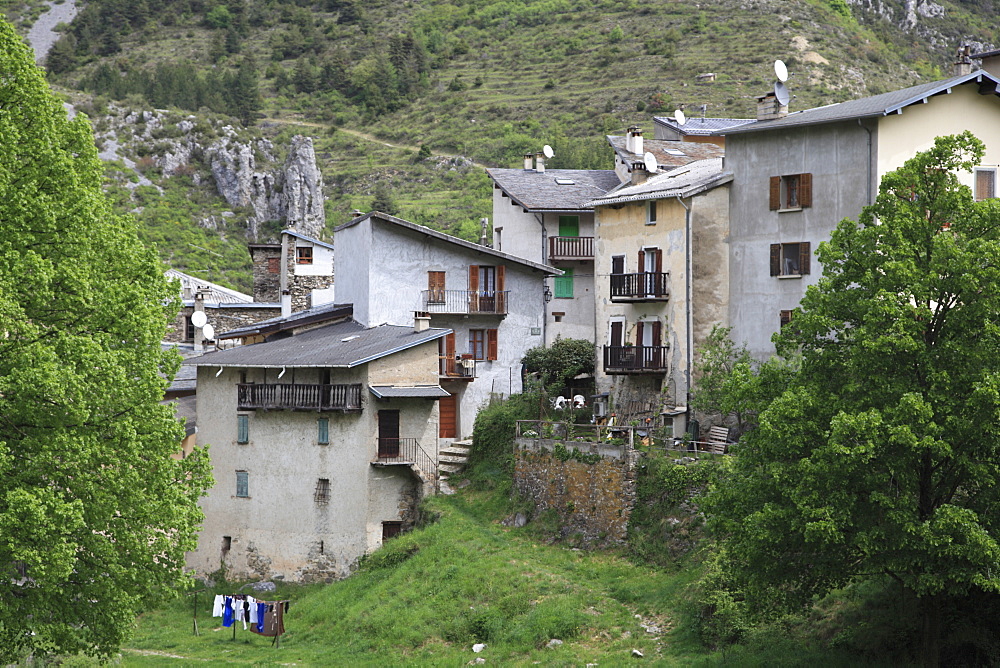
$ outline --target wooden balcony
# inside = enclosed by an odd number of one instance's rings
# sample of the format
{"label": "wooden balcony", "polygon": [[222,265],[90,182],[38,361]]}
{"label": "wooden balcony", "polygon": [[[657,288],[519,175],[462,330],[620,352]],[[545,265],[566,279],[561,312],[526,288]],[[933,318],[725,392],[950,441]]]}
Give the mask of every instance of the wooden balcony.
{"label": "wooden balcony", "polygon": [[329,411],[358,412],[362,411],[362,384],[238,384],[238,410],[258,410]]}
{"label": "wooden balcony", "polygon": [[422,290],[421,307],[417,310],[433,314],[486,315],[496,315],[505,316],[507,312],[507,304],[509,291],[478,291],[456,290]]}
{"label": "wooden balcony", "polygon": [[669,346],[604,346],[603,354],[604,370],[606,374],[627,374],[662,373],[667,371],[667,367]]}
{"label": "wooden balcony", "polygon": [[549,260],[594,260],[594,237],[570,237],[557,236],[549,238]]}
{"label": "wooden balcony", "polygon": [[642,302],[665,301],[669,299],[669,272],[644,272],[642,273],[620,274],[610,274],[611,302]]}
{"label": "wooden balcony", "polygon": [[443,380],[460,380],[471,381],[475,378],[476,372],[476,361],[470,358],[439,356],[439,377]]}

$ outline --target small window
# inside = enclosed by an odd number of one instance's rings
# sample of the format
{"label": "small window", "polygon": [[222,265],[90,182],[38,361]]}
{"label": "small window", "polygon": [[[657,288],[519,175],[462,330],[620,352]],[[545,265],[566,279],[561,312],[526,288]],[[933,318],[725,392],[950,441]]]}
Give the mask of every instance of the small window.
{"label": "small window", "polygon": [[612,256],[612,267],[611,274],[621,274],[625,273],[625,256],[621,255],[617,256]]}
{"label": "small window", "polygon": [[231,536],[223,536],[222,545],[222,550],[223,556],[231,551],[232,540]]}
{"label": "small window", "polygon": [[236,497],[249,498],[248,479],[248,471],[236,471]]}
{"label": "small window", "polygon": [[193,323],[191,315],[184,315],[184,341],[193,341],[195,334],[195,327]]}
{"label": "small window", "polygon": [[771,244],[770,249],[770,276],[802,276],[810,273],[810,242],[797,242],[795,243]]}
{"label": "small window", "polygon": [[565,312],[552,312],[552,314],[554,321],[558,323],[562,321],[565,315]]}
{"label": "small window", "polygon": [[485,360],[485,334],[486,330],[480,329],[471,329],[469,332],[469,354],[476,360]]}
{"label": "small window", "polygon": [[791,322],[793,314],[793,310],[780,310],[780,327],[783,328]]}
{"label": "small window", "polygon": [[798,210],[802,208],[811,207],[812,199],[812,173],[804,173],[771,177],[770,182],[769,207],[772,210]]}
{"label": "small window", "polygon": [[296,248],[297,260],[297,264],[310,265],[313,263],[313,248],[308,246]]}
{"label": "small window", "polygon": [[321,478],[317,480],[317,482],[314,497],[315,502],[320,503],[328,503],[330,496],[330,480]]}
{"label": "small window", "polygon": [[554,280],[555,288],[555,298],[574,298],[574,286],[573,282],[574,276],[574,272],[573,268],[564,268],[562,276],[556,276]]}
{"label": "small window", "polygon": [[329,418],[319,418],[317,421],[318,430],[317,441],[320,445],[329,445]]}
{"label": "small window", "polygon": [[245,444],[249,443],[249,415],[237,415],[237,422],[238,431],[237,436],[237,444]]}
{"label": "small window", "polygon": [[382,537],[383,541],[390,539],[400,534],[402,530],[402,522],[396,521],[386,521],[382,523]]}
{"label": "small window", "polygon": [[647,202],[647,215],[646,224],[651,225],[655,224],[657,220],[657,202],[654,200]]}
{"label": "small window", "polygon": [[268,273],[275,274],[280,273],[280,263],[281,261],[279,257],[272,257],[268,259]]}
{"label": "small window", "polygon": [[977,168],[975,171],[975,190],[974,194],[976,202],[996,197],[996,169]]}

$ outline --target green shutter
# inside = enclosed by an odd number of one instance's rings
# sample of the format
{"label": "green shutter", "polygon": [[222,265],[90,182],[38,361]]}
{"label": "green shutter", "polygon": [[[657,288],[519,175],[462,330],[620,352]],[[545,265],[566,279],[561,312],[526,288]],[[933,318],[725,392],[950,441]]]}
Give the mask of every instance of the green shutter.
{"label": "green shutter", "polygon": [[329,418],[318,418],[318,443],[322,445],[329,444]]}
{"label": "green shutter", "polygon": [[249,432],[248,415],[237,415],[238,425],[237,443],[244,444],[249,443]]}
{"label": "green shutter", "polygon": [[559,216],[559,236],[564,237],[579,237],[579,216]]}
{"label": "green shutter", "polygon": [[555,277],[555,298],[574,298],[573,276],[574,268],[563,268],[564,275]]}
{"label": "green shutter", "polygon": [[248,472],[244,471],[236,471],[236,497],[249,497],[248,486]]}

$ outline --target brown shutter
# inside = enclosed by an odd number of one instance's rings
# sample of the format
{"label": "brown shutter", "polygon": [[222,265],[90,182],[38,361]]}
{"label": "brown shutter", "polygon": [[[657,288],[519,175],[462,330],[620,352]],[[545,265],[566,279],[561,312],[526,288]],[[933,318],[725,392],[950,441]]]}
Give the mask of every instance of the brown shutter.
{"label": "brown shutter", "polygon": [[799,203],[800,207],[811,207],[812,201],[812,173],[804,173],[799,175]]}
{"label": "brown shutter", "polygon": [[770,189],[769,206],[770,210],[777,210],[781,208],[780,196],[781,188],[781,176],[775,176],[770,178]]}
{"label": "brown shutter", "polygon": [[623,343],[623,323],[620,321],[615,321],[611,323],[611,338],[610,345],[613,347],[621,347]]}
{"label": "brown shutter", "polygon": [[662,334],[661,330],[662,324],[659,320],[652,323],[652,345],[657,348],[662,346]]}
{"label": "brown shutter", "polygon": [[800,256],[799,259],[799,272],[802,276],[810,273],[810,242],[800,242],[799,247]]}
{"label": "brown shutter", "polygon": [[496,291],[501,292],[505,290],[505,265],[498,265],[496,268]]}
{"label": "brown shutter", "polygon": [[479,290],[479,265],[470,265],[469,270],[469,290],[474,292]]}
{"label": "brown shutter", "polygon": [[498,360],[498,329],[489,329],[486,331],[487,335],[487,347],[486,360]]}
{"label": "brown shutter", "polygon": [[640,320],[636,325],[636,340],[635,342],[636,346],[643,346],[643,329],[644,323]]}
{"label": "brown shutter", "polygon": [[445,336],[445,354],[448,359],[453,360],[455,359],[455,333],[451,332]]}
{"label": "brown shutter", "polygon": [[661,249],[655,249],[655,271],[658,273],[662,273],[663,269],[662,267],[663,261],[663,253]]}
{"label": "brown shutter", "polygon": [[638,264],[637,268],[636,273],[640,273],[644,272],[645,261],[645,252],[642,250],[638,250]]}
{"label": "brown shutter", "polygon": [[781,244],[770,244],[770,276],[776,276],[781,275]]}

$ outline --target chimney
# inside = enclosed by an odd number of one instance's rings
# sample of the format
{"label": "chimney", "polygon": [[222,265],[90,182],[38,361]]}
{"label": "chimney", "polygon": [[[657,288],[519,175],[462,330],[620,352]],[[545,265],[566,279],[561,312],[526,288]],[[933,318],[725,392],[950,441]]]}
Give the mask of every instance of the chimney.
{"label": "chimney", "polygon": [[649,176],[643,161],[638,161],[632,164],[630,174],[631,178],[630,185],[638,185],[646,182]]}
{"label": "chimney", "polygon": [[634,153],[633,148],[634,144],[633,137],[633,133],[637,126],[629,126],[626,131],[626,140],[625,149],[629,152]]}
{"label": "chimney", "polygon": [[358,209],[355,209],[351,211],[351,215],[352,219],[358,218],[366,214],[362,211]]}
{"label": "chimney", "polygon": [[291,295],[289,290],[284,290],[281,295],[281,318],[288,318],[291,314],[292,304]]}
{"label": "chimney", "polygon": [[416,312],[414,320],[414,332],[422,332],[428,330],[430,325],[430,316],[424,312]]}
{"label": "chimney", "polygon": [[545,157],[543,153],[540,152],[535,154],[536,164],[536,171],[539,173],[545,173],[545,167],[544,160],[545,162]]}
{"label": "chimney", "polygon": [[780,104],[774,92],[773,91],[757,97],[757,120],[759,121],[780,119],[788,115],[788,106]]}
{"label": "chimney", "polygon": [[523,156],[523,160],[524,170],[532,171],[533,167],[533,163],[534,153],[525,153]]}
{"label": "chimney", "polygon": [[970,74],[972,70],[972,62],[970,57],[971,53],[971,45],[964,45],[959,47],[958,46],[956,57],[954,64],[954,76],[962,76]]}
{"label": "chimney", "polygon": [[640,128],[636,127],[633,129],[632,136],[633,148],[632,153],[643,156],[644,152],[643,132]]}
{"label": "chimney", "polygon": [[[208,286],[198,286],[195,291],[194,300],[194,312],[205,312],[205,298],[208,293]],[[204,351],[204,340],[203,327],[194,327],[194,337],[193,346],[195,351]]]}

